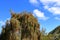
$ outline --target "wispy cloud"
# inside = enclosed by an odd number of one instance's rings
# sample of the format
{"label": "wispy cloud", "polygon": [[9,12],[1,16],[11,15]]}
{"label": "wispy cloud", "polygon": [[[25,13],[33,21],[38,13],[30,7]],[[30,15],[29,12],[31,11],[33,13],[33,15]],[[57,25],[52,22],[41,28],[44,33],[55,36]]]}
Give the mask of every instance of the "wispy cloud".
{"label": "wispy cloud", "polygon": [[[38,4],[40,5],[38,1],[40,1],[42,4],[44,8],[44,10],[45,8],[48,12],[53,13],[51,14],[55,16],[60,15],[60,0],[29,0],[30,3],[35,5]],[[42,12],[37,9],[36,8],[33,12],[35,16],[36,16],[41,19],[45,20],[49,18],[50,17],[46,17],[45,14],[45,12]],[[58,19],[57,17],[56,19]]]}
{"label": "wispy cloud", "polygon": [[60,15],[60,7],[52,7],[48,9],[49,11],[53,13],[53,15]]}
{"label": "wispy cloud", "polygon": [[55,17],[56,20],[60,20],[60,18],[59,17]]}
{"label": "wispy cloud", "polygon": [[36,0],[29,0],[30,3],[34,5],[38,5],[40,3]]}
{"label": "wispy cloud", "polygon": [[49,5],[56,6],[60,6],[60,0],[41,0],[39,1],[43,3],[43,5]]}
{"label": "wispy cloud", "polygon": [[0,21],[0,32],[1,34],[2,26],[3,25],[5,25],[5,21]]}
{"label": "wispy cloud", "polygon": [[38,16],[36,17],[42,20],[46,20],[50,17],[46,17],[43,12],[42,12],[37,9],[36,8],[33,12],[33,15],[36,16]]}
{"label": "wispy cloud", "polygon": [[44,6],[44,8],[51,12],[55,15],[60,15],[60,0],[40,0],[40,1]]}
{"label": "wispy cloud", "polygon": [[3,21],[1,19],[0,23],[0,27],[2,25],[5,25],[5,22],[8,20],[10,20],[10,18],[7,18],[7,19]]}
{"label": "wispy cloud", "polygon": [[3,21],[1,19],[0,22],[0,32],[1,34],[2,26],[4,26],[7,20],[10,20],[10,18],[7,18],[7,19]]}
{"label": "wispy cloud", "polygon": [[0,26],[5,25],[5,21],[0,21]]}

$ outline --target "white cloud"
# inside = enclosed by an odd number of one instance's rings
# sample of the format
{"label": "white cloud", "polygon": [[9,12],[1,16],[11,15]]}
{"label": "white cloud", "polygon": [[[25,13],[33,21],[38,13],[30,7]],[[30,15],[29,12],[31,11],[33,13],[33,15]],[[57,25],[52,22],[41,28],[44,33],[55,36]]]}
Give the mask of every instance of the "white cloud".
{"label": "white cloud", "polygon": [[5,25],[5,22],[8,20],[10,20],[10,18],[5,19],[7,20],[1,21],[0,20],[0,25]]}
{"label": "white cloud", "polygon": [[30,0],[28,1],[32,4],[36,4],[34,5],[38,4],[38,1],[36,0]]}
{"label": "white cloud", "polygon": [[0,32],[1,34],[2,26],[3,25],[5,25],[5,21],[0,21]]}
{"label": "white cloud", "polygon": [[0,22],[0,26],[5,25],[6,21],[11,19],[9,18],[5,19],[7,20],[1,21]]}
{"label": "white cloud", "polygon": [[2,26],[4,26],[7,20],[10,20],[10,18],[7,18],[7,19],[3,21],[1,19],[0,22],[0,32],[1,34]]}
{"label": "white cloud", "polygon": [[38,17],[39,19],[46,20],[49,18],[45,16],[43,12],[42,12],[37,9],[36,8],[33,12],[33,15]]}
{"label": "white cloud", "polygon": [[[60,15],[60,0],[40,0],[40,2],[45,6],[43,7],[49,11],[50,12],[54,14],[52,15]],[[29,0],[30,3],[36,5],[37,4],[38,5],[39,4],[38,0]]]}
{"label": "white cloud", "polygon": [[59,17],[55,17],[56,20],[60,20],[60,18]]}
{"label": "white cloud", "polygon": [[50,7],[48,6],[43,7],[49,11],[50,12],[54,14],[52,15],[60,15],[60,7],[52,7],[48,8]]}
{"label": "white cloud", "polygon": [[41,1],[44,6],[44,8],[51,12],[55,15],[60,15],[60,0],[40,0],[40,3]]}
{"label": "white cloud", "polygon": [[52,8],[47,9],[55,15],[60,15],[60,7],[50,7]]}
{"label": "white cloud", "polygon": [[5,25],[5,21],[0,21],[0,25]]}
{"label": "white cloud", "polygon": [[41,2],[45,5],[49,5],[54,4],[55,6],[59,5],[58,6],[60,5],[60,0],[40,0],[40,2]]}

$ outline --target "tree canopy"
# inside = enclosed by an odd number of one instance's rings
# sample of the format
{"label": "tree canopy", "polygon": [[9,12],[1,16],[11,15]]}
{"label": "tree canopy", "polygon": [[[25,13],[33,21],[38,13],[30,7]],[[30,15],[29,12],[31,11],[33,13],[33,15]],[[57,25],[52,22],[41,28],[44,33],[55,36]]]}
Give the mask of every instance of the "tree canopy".
{"label": "tree canopy", "polygon": [[2,32],[0,36],[0,40],[40,40],[40,26],[37,20],[37,18],[36,18],[31,14],[33,13],[26,12],[18,13],[20,14],[14,13],[12,11],[11,16],[11,17],[10,21],[7,21],[5,27],[2,28]]}

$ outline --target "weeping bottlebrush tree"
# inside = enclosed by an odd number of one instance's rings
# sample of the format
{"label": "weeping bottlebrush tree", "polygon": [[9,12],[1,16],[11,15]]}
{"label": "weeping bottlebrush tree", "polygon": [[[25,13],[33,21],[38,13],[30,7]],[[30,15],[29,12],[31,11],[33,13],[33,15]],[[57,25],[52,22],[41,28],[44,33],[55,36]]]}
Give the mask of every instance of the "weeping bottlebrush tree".
{"label": "weeping bottlebrush tree", "polygon": [[40,40],[40,26],[37,20],[32,14],[32,13],[23,12],[19,14],[11,12],[11,19],[10,20],[6,22],[6,24],[2,29],[1,35],[0,36],[0,40]]}

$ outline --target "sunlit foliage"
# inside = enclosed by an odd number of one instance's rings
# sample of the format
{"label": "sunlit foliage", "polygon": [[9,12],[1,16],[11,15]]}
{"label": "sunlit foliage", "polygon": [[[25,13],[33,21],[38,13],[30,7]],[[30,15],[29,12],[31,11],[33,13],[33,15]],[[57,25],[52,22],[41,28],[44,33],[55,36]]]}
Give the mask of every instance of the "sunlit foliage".
{"label": "sunlit foliage", "polygon": [[11,12],[11,19],[8,21],[7,21],[5,26],[3,26],[1,35],[0,36],[0,40],[40,40],[40,26],[37,20],[32,14],[33,13],[25,12],[19,13],[19,14]]}

